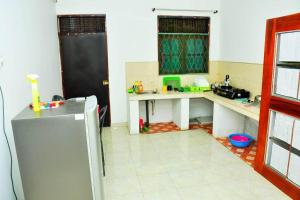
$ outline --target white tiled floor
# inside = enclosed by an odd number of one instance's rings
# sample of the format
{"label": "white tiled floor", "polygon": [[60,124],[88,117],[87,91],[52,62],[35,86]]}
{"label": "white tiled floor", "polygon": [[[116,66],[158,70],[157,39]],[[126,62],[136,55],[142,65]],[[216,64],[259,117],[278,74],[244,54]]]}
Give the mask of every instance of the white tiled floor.
{"label": "white tiled floor", "polygon": [[104,187],[106,200],[213,200],[256,200],[260,199],[267,200],[280,200],[289,199],[288,197],[257,173],[249,166],[216,141],[213,137],[200,130],[194,130],[174,133],[129,135],[127,127],[120,127],[116,128],[105,128],[103,137],[107,175],[104,179]]}

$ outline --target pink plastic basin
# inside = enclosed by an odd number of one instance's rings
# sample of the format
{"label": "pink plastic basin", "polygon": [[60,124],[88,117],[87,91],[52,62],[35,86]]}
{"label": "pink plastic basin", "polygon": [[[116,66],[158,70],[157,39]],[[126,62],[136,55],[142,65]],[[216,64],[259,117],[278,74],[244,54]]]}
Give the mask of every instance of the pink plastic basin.
{"label": "pink plastic basin", "polygon": [[249,141],[249,138],[245,137],[246,136],[234,135],[236,136],[232,136],[231,139],[235,141],[241,142],[245,142]]}

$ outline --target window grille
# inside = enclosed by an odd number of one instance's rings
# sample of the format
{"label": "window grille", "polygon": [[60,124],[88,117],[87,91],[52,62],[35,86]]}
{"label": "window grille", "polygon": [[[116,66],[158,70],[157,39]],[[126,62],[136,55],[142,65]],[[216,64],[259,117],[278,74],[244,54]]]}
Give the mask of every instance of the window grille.
{"label": "window grille", "polygon": [[59,19],[59,34],[62,35],[68,34],[85,33],[94,33],[105,32],[105,16],[76,16],[72,15],[70,16],[60,16]]}
{"label": "window grille", "polygon": [[209,55],[209,18],[205,17],[164,17],[158,16],[158,23],[159,24],[158,31],[159,58],[159,74],[175,74],[198,73],[208,73]]}

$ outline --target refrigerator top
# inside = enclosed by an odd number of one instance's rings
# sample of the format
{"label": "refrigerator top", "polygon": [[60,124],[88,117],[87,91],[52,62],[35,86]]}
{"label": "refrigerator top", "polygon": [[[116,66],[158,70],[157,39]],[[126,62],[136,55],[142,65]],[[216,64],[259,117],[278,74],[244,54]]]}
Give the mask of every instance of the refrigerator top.
{"label": "refrigerator top", "polygon": [[78,114],[82,114],[84,113],[85,105],[85,101],[82,101],[70,100],[64,102],[66,103],[58,108],[47,110],[41,110],[41,111],[37,113],[35,112],[27,106],[26,108],[21,111],[18,115],[13,118],[13,120],[35,119],[40,119],[44,118],[61,116],[68,115]]}

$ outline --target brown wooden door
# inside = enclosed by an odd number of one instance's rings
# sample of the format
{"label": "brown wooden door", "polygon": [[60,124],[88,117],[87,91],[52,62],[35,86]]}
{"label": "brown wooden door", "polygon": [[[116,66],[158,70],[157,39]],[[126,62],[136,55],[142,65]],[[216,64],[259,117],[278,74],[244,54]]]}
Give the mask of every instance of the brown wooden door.
{"label": "brown wooden door", "polygon": [[104,124],[106,126],[110,126],[110,109],[109,96],[108,73],[107,44],[105,25],[105,16],[97,16],[81,15],[83,16],[73,15],[69,16],[63,15],[65,16],[59,16],[59,27],[60,51],[62,67],[63,93],[65,98],[84,97],[95,95],[97,98],[99,107],[108,106]]}
{"label": "brown wooden door", "polygon": [[300,36],[300,13],[292,15],[271,19],[267,21],[267,25],[265,41],[262,98],[260,114],[257,155],[255,165],[255,169],[283,191],[294,199],[300,199],[300,102]]}

